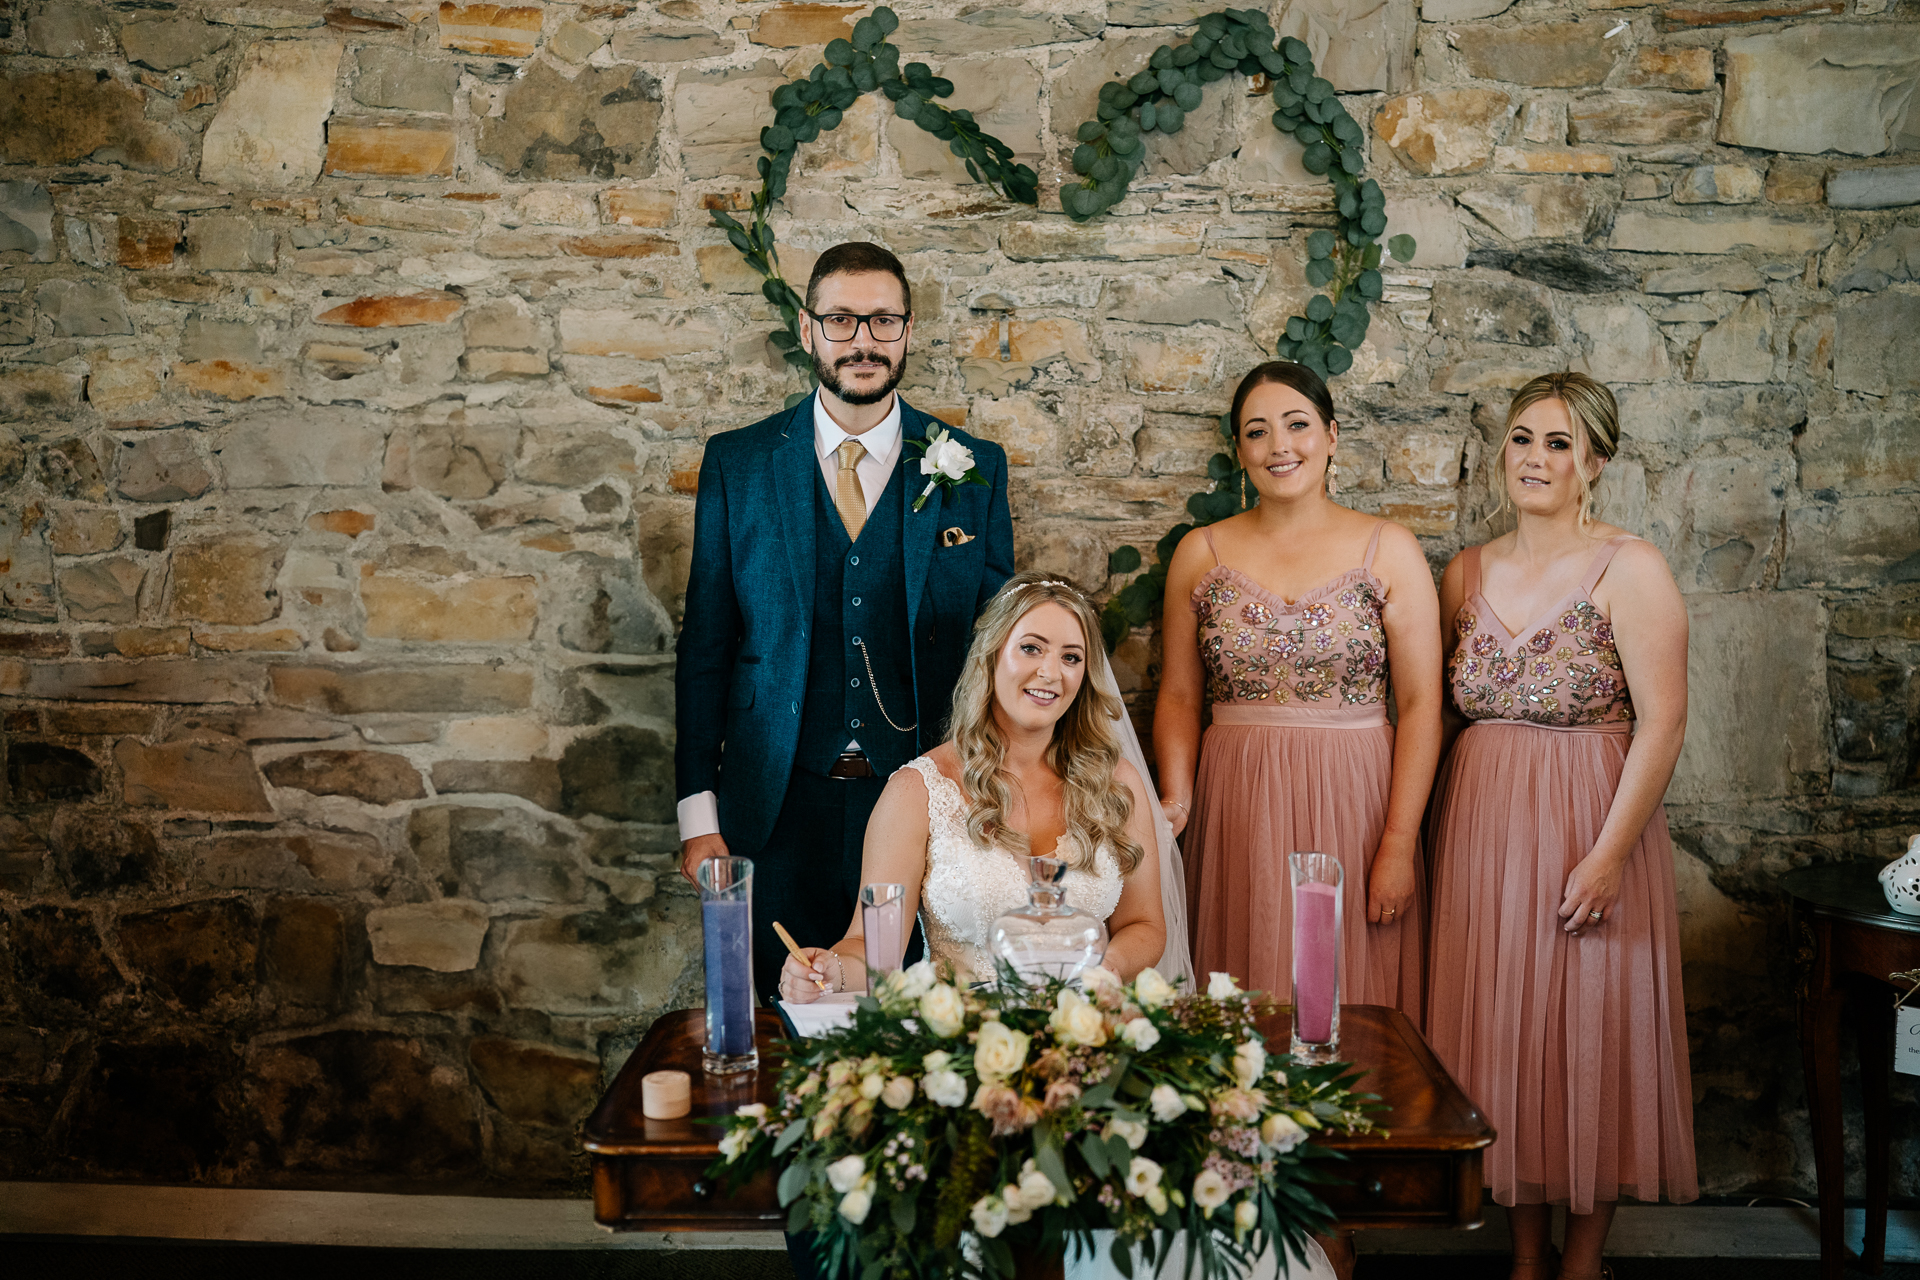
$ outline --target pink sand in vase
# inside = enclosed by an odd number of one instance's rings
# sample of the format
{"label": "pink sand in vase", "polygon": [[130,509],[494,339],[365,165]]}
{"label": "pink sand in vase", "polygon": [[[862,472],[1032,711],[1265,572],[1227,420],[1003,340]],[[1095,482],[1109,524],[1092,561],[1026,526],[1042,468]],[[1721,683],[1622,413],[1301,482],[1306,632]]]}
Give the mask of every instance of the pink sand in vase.
{"label": "pink sand in vase", "polygon": [[1294,1014],[1295,1039],[1317,1045],[1334,1040],[1338,993],[1339,913],[1340,886],[1312,881],[1295,883],[1293,944]]}

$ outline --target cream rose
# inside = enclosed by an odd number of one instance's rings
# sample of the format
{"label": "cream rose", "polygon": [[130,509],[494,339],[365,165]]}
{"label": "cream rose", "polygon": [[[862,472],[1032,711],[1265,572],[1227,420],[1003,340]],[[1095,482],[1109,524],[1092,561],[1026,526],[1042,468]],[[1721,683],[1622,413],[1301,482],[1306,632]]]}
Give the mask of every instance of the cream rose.
{"label": "cream rose", "polygon": [[1233,1060],[1233,1069],[1240,1085],[1244,1089],[1251,1088],[1258,1079],[1266,1064],[1267,1056],[1264,1044],[1253,1038],[1236,1047]]}
{"label": "cream rose", "polygon": [[1145,1196],[1149,1190],[1159,1187],[1163,1172],[1162,1166],[1149,1158],[1135,1155],[1131,1160],[1126,1177],[1126,1190],[1134,1196]]}
{"label": "cream rose", "polygon": [[1229,999],[1241,994],[1240,989],[1230,973],[1215,971],[1210,973],[1209,980],[1208,995],[1215,999]]}
{"label": "cream rose", "polygon": [[1095,1047],[1104,1045],[1107,1040],[1105,1018],[1101,1011],[1077,992],[1067,988],[1059,994],[1055,1011],[1049,1016],[1049,1026],[1059,1038],[1067,1043]]}
{"label": "cream rose", "polygon": [[934,1035],[946,1038],[958,1036],[965,1026],[965,1006],[960,994],[950,985],[936,984],[919,999],[919,1012],[927,1027]]}
{"label": "cream rose", "polygon": [[839,1204],[837,1212],[851,1224],[862,1225],[870,1212],[872,1201],[870,1191],[857,1187],[844,1195]]}
{"label": "cream rose", "polygon": [[962,1106],[966,1101],[968,1094],[966,1079],[956,1072],[944,1069],[931,1072],[922,1079],[921,1086],[927,1097],[937,1105],[950,1108]]}
{"label": "cream rose", "polygon": [[1234,1220],[1237,1230],[1243,1232],[1251,1230],[1257,1225],[1259,1218],[1258,1205],[1251,1199],[1243,1199],[1234,1206]]}
{"label": "cream rose", "polygon": [[989,1021],[982,1024],[974,1055],[975,1070],[982,1080],[998,1080],[1018,1073],[1025,1065],[1031,1038],[1026,1034],[1015,1030],[998,1021]]}
{"label": "cream rose", "polygon": [[835,1192],[843,1194],[851,1191],[860,1184],[865,1175],[864,1159],[858,1155],[849,1155],[827,1166],[827,1176],[830,1185]]}
{"label": "cream rose", "polygon": [[1143,1016],[1132,1019],[1121,1028],[1121,1038],[1137,1052],[1145,1052],[1153,1048],[1161,1038],[1161,1034],[1151,1021]]}
{"label": "cream rose", "polygon": [[1108,1122],[1102,1132],[1102,1138],[1122,1137],[1131,1150],[1138,1151],[1144,1144],[1149,1132],[1148,1127],[1144,1122],[1115,1119]]}
{"label": "cream rose", "polygon": [[1134,997],[1139,1004],[1150,1009],[1163,1007],[1176,997],[1178,991],[1154,968],[1150,967],[1143,970],[1136,978],[1134,984]]}
{"label": "cream rose", "polygon": [[1027,1160],[1020,1171],[1017,1189],[1028,1208],[1037,1209],[1055,1202],[1059,1193],[1051,1179],[1037,1168],[1034,1161]]}
{"label": "cream rose", "polygon": [[971,1217],[976,1233],[985,1238],[995,1238],[1005,1229],[1009,1220],[1008,1207],[1000,1197],[993,1195],[981,1197],[971,1208]]}
{"label": "cream rose", "polygon": [[896,1076],[887,1080],[880,1094],[880,1100],[893,1110],[902,1110],[911,1104],[915,1091],[914,1081],[908,1076]]}
{"label": "cream rose", "polygon": [[1192,1185],[1191,1196],[1195,1204],[1208,1213],[1226,1202],[1231,1192],[1223,1176],[1213,1169],[1203,1169],[1195,1178]]}
{"label": "cream rose", "polygon": [[1277,1112],[1266,1117],[1260,1128],[1261,1141],[1275,1154],[1286,1154],[1306,1139],[1306,1130],[1287,1114]]}
{"label": "cream rose", "polygon": [[1186,1113],[1187,1105],[1181,1095],[1170,1085],[1162,1083],[1152,1090],[1149,1100],[1154,1119],[1164,1124],[1173,1122]]}

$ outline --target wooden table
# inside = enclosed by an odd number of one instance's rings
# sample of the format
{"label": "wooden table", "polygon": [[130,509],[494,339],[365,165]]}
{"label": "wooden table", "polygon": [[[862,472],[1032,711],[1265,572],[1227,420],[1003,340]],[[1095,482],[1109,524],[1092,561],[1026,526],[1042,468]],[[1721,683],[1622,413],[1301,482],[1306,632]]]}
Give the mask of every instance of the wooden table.
{"label": "wooden table", "polygon": [[1862,1263],[1869,1274],[1880,1274],[1884,1258],[1889,1188],[1890,1140],[1890,1075],[1893,1052],[1893,992],[1907,989],[1890,981],[1893,972],[1920,968],[1920,918],[1893,913],[1876,880],[1879,864],[1837,863],[1800,868],[1781,879],[1791,901],[1792,935],[1797,945],[1800,978],[1798,1001],[1801,1045],[1813,1134],[1819,1207],[1822,1280],[1840,1280],[1849,1253],[1843,1239],[1845,1164],[1840,1072],[1840,1023],[1850,1009],[1858,1034],[1864,1115],[1866,1172],[1866,1220]]}
{"label": "wooden table", "polygon": [[[761,1070],[726,1081],[705,1076],[699,1065],[705,1030],[702,1010],[665,1014],[653,1025],[584,1126],[583,1141],[592,1158],[596,1222],[612,1230],[781,1230],[787,1217],[778,1204],[772,1170],[724,1198],[706,1181],[705,1170],[718,1156],[719,1127],[692,1123],[697,1116],[724,1116],[754,1099],[771,1105],[780,1062],[770,1043],[783,1034],[776,1013],[760,1011],[756,1028]],[[1341,1056],[1370,1071],[1360,1087],[1380,1094],[1393,1108],[1376,1118],[1389,1135],[1315,1139],[1351,1158],[1337,1170],[1350,1184],[1320,1191],[1346,1227],[1477,1227],[1481,1220],[1481,1152],[1495,1137],[1483,1114],[1465,1097],[1402,1013],[1383,1006],[1348,1005],[1341,1008]],[[659,1122],[642,1117],[639,1079],[651,1070],[686,1069],[693,1079],[692,1111],[687,1119]],[[1260,1024],[1275,1052],[1285,1052],[1290,1019],[1284,1012]]]}

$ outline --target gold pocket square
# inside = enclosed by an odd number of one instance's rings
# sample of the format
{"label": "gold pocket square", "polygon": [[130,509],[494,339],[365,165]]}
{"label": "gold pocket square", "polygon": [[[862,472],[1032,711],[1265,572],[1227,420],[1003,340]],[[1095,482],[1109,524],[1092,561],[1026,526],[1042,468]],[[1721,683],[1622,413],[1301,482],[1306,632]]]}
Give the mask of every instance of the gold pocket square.
{"label": "gold pocket square", "polygon": [[961,545],[975,540],[974,535],[967,534],[960,527],[950,527],[941,533],[941,542],[944,547],[951,547]]}

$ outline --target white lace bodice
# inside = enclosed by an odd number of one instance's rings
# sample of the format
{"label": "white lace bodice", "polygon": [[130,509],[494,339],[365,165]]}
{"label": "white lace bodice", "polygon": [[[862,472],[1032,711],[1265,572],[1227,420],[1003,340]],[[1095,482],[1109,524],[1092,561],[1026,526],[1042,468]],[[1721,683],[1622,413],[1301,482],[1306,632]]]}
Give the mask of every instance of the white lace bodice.
{"label": "white lace bodice", "polygon": [[[1006,851],[974,844],[967,831],[965,801],[959,785],[943,775],[930,758],[921,756],[908,763],[921,774],[928,790],[929,838],[919,914],[930,958],[978,981],[993,976],[993,960],[987,948],[989,932],[996,918],[1027,902],[1029,877],[1026,860]],[[1102,846],[1095,857],[1095,871],[1069,870],[1063,879],[1068,903],[1106,922],[1116,908],[1125,881],[1117,858],[1110,846]],[[1076,839],[1069,833],[1061,841]]]}

